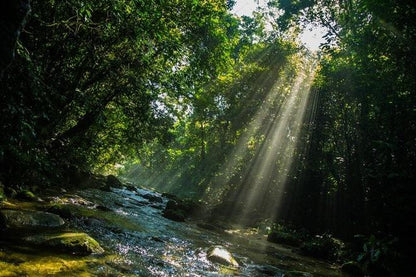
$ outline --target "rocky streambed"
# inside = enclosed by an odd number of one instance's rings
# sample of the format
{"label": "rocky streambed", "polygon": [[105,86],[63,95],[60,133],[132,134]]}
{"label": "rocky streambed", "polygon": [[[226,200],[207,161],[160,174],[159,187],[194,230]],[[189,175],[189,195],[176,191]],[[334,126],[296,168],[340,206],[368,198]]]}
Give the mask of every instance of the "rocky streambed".
{"label": "rocky streambed", "polygon": [[149,190],[137,188],[115,188],[107,187],[103,189],[85,189],[59,196],[51,195],[35,201],[5,201],[1,203],[0,218],[1,233],[0,246],[0,276],[174,276],[341,276],[336,265],[295,254],[292,248],[267,241],[265,236],[253,229],[243,229],[236,226],[215,226],[202,221],[186,218],[185,214],[189,206],[174,199]]}

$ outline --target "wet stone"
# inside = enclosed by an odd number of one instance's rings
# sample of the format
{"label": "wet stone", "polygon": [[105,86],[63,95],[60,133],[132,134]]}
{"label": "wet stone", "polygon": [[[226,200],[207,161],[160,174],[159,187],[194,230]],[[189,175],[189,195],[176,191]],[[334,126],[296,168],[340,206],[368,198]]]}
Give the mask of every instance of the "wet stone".
{"label": "wet stone", "polygon": [[105,252],[101,247],[98,242],[85,233],[58,233],[56,234],[44,234],[34,235],[23,238],[23,241],[30,244],[55,250],[60,251],[71,254],[78,255],[82,256],[92,254],[101,254]]}
{"label": "wet stone", "polygon": [[161,203],[163,202],[162,196],[161,198],[160,196],[148,193],[149,194],[145,194],[141,195],[141,197],[146,199],[150,202],[154,202]]}
{"label": "wet stone", "polygon": [[0,229],[21,229],[26,228],[30,229],[45,228],[54,228],[61,227],[65,223],[63,219],[59,216],[48,212],[32,211],[5,210],[4,210],[0,210]]}
{"label": "wet stone", "polygon": [[73,217],[74,215],[72,208],[68,205],[56,204],[54,205],[53,205],[46,211],[60,216],[63,218],[68,219],[69,219]]}
{"label": "wet stone", "polygon": [[214,246],[209,249],[207,255],[207,259],[213,262],[228,266],[238,267],[239,265],[232,255],[228,250],[221,246]]}

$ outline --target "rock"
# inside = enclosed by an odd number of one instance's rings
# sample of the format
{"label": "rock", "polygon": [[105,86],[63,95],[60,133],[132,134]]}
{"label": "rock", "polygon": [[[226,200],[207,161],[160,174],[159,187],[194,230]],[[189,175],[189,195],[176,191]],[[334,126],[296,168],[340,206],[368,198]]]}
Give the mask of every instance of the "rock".
{"label": "rock", "polygon": [[301,242],[300,241],[295,235],[289,233],[278,231],[273,231],[268,235],[267,240],[270,242],[288,245],[291,246],[299,246]]}
{"label": "rock", "polygon": [[126,185],[126,189],[132,192],[136,192],[137,191],[135,186],[133,184],[129,183],[127,184]]}
{"label": "rock", "polygon": [[186,217],[188,217],[195,214],[195,212],[200,211],[201,207],[200,203],[192,200],[169,200],[163,212],[163,216],[170,219],[177,221],[184,221]]}
{"label": "rock", "polygon": [[56,204],[47,209],[47,213],[48,212],[61,216],[62,218],[69,219],[75,216],[74,215],[72,208],[68,205]]}
{"label": "rock", "polygon": [[176,209],[165,209],[162,214],[163,216],[163,217],[176,221],[180,222],[184,222],[185,220],[185,216],[182,210]]}
{"label": "rock", "polygon": [[163,205],[159,204],[153,204],[149,205],[150,207],[156,209],[160,210],[163,209]]}
{"label": "rock", "polygon": [[123,184],[118,178],[113,175],[108,175],[106,178],[106,184],[111,187],[114,188],[123,188]]}
{"label": "rock", "polygon": [[82,221],[86,226],[88,226],[96,228],[103,225],[103,224],[102,220],[98,219],[99,218],[89,217],[85,217],[87,218],[83,218]]}
{"label": "rock", "polygon": [[144,194],[140,196],[146,199],[150,201],[148,202],[153,202],[162,203],[163,201],[162,197],[159,196],[154,194],[148,193],[149,194]]}
{"label": "rock", "polygon": [[345,273],[349,274],[353,276],[364,276],[363,271],[359,263],[352,261],[348,261],[350,262],[344,263],[341,267],[341,271]]}
{"label": "rock", "polygon": [[56,234],[42,234],[30,236],[23,238],[23,241],[30,244],[51,249],[53,249],[67,253],[78,255],[82,256],[92,254],[101,254],[105,252],[98,242],[85,233],[58,233]]}
{"label": "rock", "polygon": [[223,265],[237,267],[239,266],[238,262],[236,261],[230,252],[223,247],[221,246],[214,246],[209,249],[207,255],[207,259],[211,261],[212,262],[219,263]]}
{"label": "rock", "polygon": [[164,244],[164,240],[162,240],[162,239],[158,237],[152,236],[150,239],[153,241],[159,242],[163,242]]}
{"label": "rock", "polygon": [[50,228],[54,228],[61,227],[65,223],[63,219],[58,215],[46,212],[34,211],[3,210],[0,210],[0,229],[21,229],[25,228],[29,229]]}
{"label": "rock", "polygon": [[162,192],[162,197],[169,198],[167,199],[178,201],[179,199],[177,196],[170,193],[168,193],[164,192],[163,194]]}

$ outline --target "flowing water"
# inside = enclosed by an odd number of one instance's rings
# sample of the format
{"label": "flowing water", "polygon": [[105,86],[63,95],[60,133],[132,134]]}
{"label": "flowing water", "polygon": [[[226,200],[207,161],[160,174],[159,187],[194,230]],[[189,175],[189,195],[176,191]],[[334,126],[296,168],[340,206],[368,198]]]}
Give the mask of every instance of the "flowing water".
{"label": "flowing water", "polygon": [[[84,214],[71,221],[69,228],[84,231],[96,239],[106,251],[105,256],[76,257],[45,252],[21,246],[12,248],[0,246],[0,276],[41,276],[45,275],[68,276],[340,276],[339,272],[334,265],[296,254],[290,248],[265,241],[265,236],[256,234],[251,230],[233,229],[221,234],[199,228],[195,222],[176,222],[162,217],[162,211],[168,200],[156,192],[140,189],[133,191],[125,189],[114,189],[110,192],[92,189],[77,192],[77,197],[68,197],[66,201],[77,198],[77,205],[83,204]],[[210,262],[207,258],[207,248],[216,245],[222,245],[232,253],[241,266],[237,268],[229,267]],[[91,208],[94,203],[106,208],[100,210]],[[147,201],[146,194],[158,199],[158,201]],[[81,203],[78,199],[85,199]]]}

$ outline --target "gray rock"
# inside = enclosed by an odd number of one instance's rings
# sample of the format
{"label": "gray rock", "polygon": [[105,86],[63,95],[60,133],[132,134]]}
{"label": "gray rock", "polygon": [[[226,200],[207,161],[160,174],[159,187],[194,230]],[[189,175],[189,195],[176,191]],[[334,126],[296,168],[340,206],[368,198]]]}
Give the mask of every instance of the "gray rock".
{"label": "gray rock", "polygon": [[0,210],[0,229],[27,229],[50,228],[54,228],[61,227],[65,223],[63,219],[58,215],[46,212],[34,211],[5,210]]}
{"label": "gray rock", "polygon": [[219,263],[223,265],[237,267],[239,266],[238,262],[236,261],[230,252],[223,247],[221,246],[214,246],[209,249],[207,255],[207,259],[211,261],[212,262]]}
{"label": "gray rock", "polygon": [[158,203],[162,203],[163,201],[162,197],[159,196],[154,194],[148,193],[149,194],[145,194],[141,195],[141,197],[146,199],[150,202]]}

